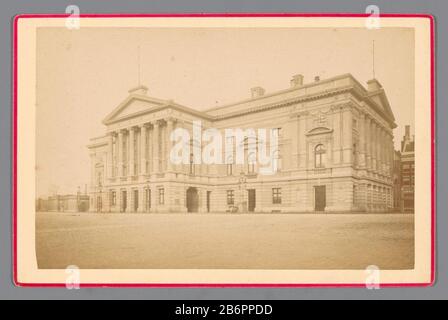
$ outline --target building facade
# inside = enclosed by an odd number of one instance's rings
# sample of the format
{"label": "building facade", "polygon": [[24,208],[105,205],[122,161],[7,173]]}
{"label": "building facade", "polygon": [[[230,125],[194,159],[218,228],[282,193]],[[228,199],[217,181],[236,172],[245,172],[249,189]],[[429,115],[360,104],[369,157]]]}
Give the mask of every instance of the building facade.
{"label": "building facade", "polygon": [[42,211],[65,212],[85,212],[89,211],[89,195],[80,194],[56,195],[50,196],[47,198],[38,198],[36,201],[36,211]]}
{"label": "building facade", "polygon": [[402,184],[401,186],[402,181],[401,172],[402,172],[401,157],[401,152],[395,149],[394,153],[393,176],[393,209],[397,212],[402,211],[402,202],[401,198],[402,190]]}
{"label": "building facade", "polygon": [[[394,159],[393,130],[396,126],[394,117],[383,88],[376,79],[369,80],[365,89],[350,73],[336,77],[304,83],[302,75],[293,76],[288,89],[268,94],[260,87],[252,88],[248,99],[235,103],[200,111],[169,100],[161,100],[148,96],[146,87],[140,86],[129,91],[129,96],[104,119],[106,135],[92,139],[88,147],[91,159],[90,206],[92,212],[224,212],[228,211],[249,212],[325,212],[390,211],[393,207],[393,184],[392,175]],[[199,164],[195,161],[175,165],[170,159],[170,151],[175,143],[169,137],[175,128],[184,128],[194,136],[193,123],[200,120],[203,130],[214,128],[222,133],[229,128],[255,129],[264,128],[275,130],[279,137],[279,151],[275,156],[280,169],[274,174],[268,175],[260,174],[260,165],[251,163]],[[203,142],[193,138],[190,144],[204,147]]]}
{"label": "building facade", "polygon": [[410,134],[410,127],[408,124],[405,128],[405,134],[401,142],[401,191],[402,211],[413,212],[414,210],[414,195],[415,173],[415,147],[414,138]]}

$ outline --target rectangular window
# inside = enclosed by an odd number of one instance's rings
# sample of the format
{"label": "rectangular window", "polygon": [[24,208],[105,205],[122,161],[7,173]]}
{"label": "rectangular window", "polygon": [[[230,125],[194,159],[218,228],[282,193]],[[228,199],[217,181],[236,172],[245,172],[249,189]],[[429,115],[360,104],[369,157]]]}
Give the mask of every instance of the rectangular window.
{"label": "rectangular window", "polygon": [[275,204],[281,204],[282,200],[281,195],[281,188],[272,188],[272,203]]}
{"label": "rectangular window", "polygon": [[227,205],[234,205],[234,190],[227,190]]}
{"label": "rectangular window", "polygon": [[164,203],[164,188],[160,188],[159,191],[159,204],[163,205]]}

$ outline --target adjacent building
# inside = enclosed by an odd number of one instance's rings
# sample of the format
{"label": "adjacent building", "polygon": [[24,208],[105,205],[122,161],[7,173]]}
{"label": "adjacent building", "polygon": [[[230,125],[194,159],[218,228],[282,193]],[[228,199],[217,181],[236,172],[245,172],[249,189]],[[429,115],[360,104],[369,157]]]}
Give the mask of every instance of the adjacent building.
{"label": "adjacent building", "polygon": [[405,129],[405,134],[401,142],[401,191],[402,211],[414,211],[414,196],[415,174],[415,146],[414,137],[410,135],[410,126],[406,124]]}
{"label": "adjacent building", "polygon": [[[227,105],[201,110],[149,96],[147,87],[139,86],[130,90],[128,96],[103,120],[105,135],[91,139],[88,148],[91,160],[90,209],[97,212],[222,212],[230,211],[269,212],[334,212],[391,211],[394,206],[393,171],[394,163],[393,130],[396,126],[393,113],[384,90],[376,79],[369,80],[366,88],[348,73],[327,79],[319,79],[306,83],[302,75],[293,76],[287,89],[267,94],[262,87],[251,88],[247,99]],[[175,128],[183,128],[192,133],[194,121],[201,121],[202,130],[213,128],[224,134],[226,128],[268,128],[276,131],[279,137],[279,152],[275,155],[279,168],[276,174],[262,175],[258,163],[237,164],[232,161],[223,164],[199,164],[192,159],[190,163],[174,164],[168,155],[175,142],[171,141],[170,134]],[[190,144],[204,146],[204,142],[193,138]],[[250,142],[244,140],[246,151]]]}
{"label": "adjacent building", "polygon": [[75,195],[71,194],[63,195],[54,195],[47,198],[38,198],[36,201],[36,211],[43,211],[66,212],[85,212],[89,211],[89,195],[79,193]]}
{"label": "adjacent building", "polygon": [[402,191],[402,178],[401,171],[402,173],[401,158],[401,152],[395,149],[394,153],[393,176],[393,210],[397,212],[402,210],[402,201],[401,197]]}

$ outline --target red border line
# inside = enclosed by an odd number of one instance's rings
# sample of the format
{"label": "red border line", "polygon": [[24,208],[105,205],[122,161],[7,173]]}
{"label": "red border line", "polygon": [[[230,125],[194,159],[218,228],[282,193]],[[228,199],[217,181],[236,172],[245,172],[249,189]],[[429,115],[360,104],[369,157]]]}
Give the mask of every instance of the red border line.
{"label": "red border line", "polygon": [[[12,201],[13,218],[12,223],[13,233],[12,237],[13,261],[13,281],[15,285],[22,287],[65,287],[65,283],[24,283],[18,281],[17,266],[17,133],[17,85],[18,81],[17,58],[18,46],[17,39],[18,29],[18,19],[39,18],[67,18],[70,14],[22,14],[14,17],[13,28],[13,54],[12,58],[13,66],[13,104],[12,121],[13,125],[12,140],[12,169],[12,184],[13,188]],[[388,283],[380,284],[380,287],[424,287],[433,285],[435,280],[435,222],[436,218],[435,199],[436,182],[435,173],[435,41],[434,16],[426,14],[381,14],[381,18],[426,18],[430,19],[431,73],[431,270],[430,283]],[[330,283],[324,284],[276,283],[253,283],[168,283],[82,283],[79,287],[88,288],[122,288],[126,287],[143,288],[264,288],[363,288],[366,284],[358,283]],[[115,18],[119,17],[134,18],[167,18],[171,17],[180,18],[210,18],[215,17],[235,18],[246,17],[250,18],[265,17],[307,17],[311,18],[324,17],[368,17],[370,14],[337,13],[211,13],[193,13],[189,14],[79,14],[83,18]]]}

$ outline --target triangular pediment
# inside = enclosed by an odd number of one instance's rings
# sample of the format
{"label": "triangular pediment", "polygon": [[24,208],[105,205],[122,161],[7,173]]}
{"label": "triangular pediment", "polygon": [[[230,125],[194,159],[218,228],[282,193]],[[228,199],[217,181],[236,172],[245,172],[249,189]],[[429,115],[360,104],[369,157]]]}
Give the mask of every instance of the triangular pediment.
{"label": "triangular pediment", "polygon": [[164,106],[168,106],[166,101],[144,96],[135,95],[131,95],[127,98],[114,109],[103,121],[104,124],[107,124],[131,117],[134,115],[136,116],[145,113],[157,110]]}
{"label": "triangular pediment", "polygon": [[395,120],[392,110],[386,95],[383,89],[382,89],[370,94],[369,97],[380,109],[393,123]]}

